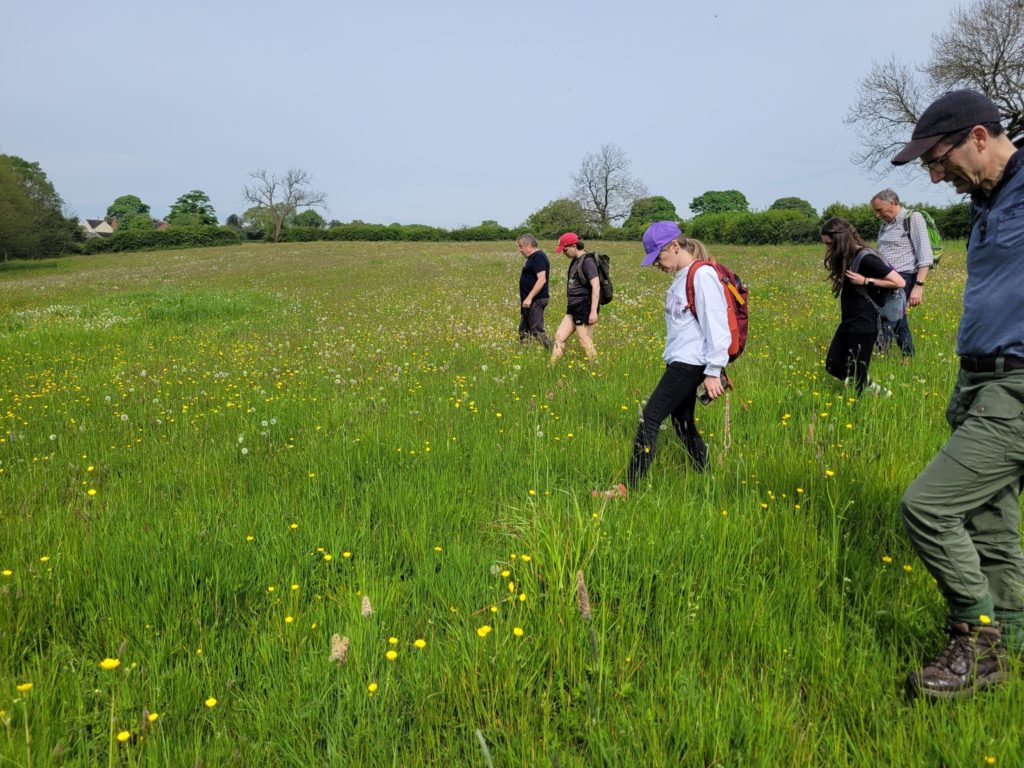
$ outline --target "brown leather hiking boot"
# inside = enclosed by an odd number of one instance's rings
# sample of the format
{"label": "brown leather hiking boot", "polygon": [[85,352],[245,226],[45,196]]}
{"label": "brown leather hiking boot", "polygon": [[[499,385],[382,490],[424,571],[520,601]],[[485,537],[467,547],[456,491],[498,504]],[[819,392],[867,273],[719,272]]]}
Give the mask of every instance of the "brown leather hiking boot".
{"label": "brown leather hiking boot", "polygon": [[974,626],[950,620],[946,629],[950,638],[946,647],[936,659],[919,671],[912,672],[908,678],[908,688],[913,695],[936,699],[955,699],[964,698],[1006,679],[1007,675],[1006,656],[1002,641],[1001,629],[996,625]]}

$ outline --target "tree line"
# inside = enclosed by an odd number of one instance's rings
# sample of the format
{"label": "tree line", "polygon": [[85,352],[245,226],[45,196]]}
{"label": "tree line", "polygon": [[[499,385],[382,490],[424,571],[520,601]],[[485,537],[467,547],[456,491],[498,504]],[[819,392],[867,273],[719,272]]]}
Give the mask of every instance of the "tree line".
{"label": "tree line", "polygon": [[[149,206],[133,194],[117,198],[104,217],[117,229],[113,236],[86,240],[76,220],[65,212],[63,201],[37,162],[0,154],[0,259],[33,258],[67,253],[227,244],[250,240],[289,241],[322,240],[506,240],[525,230],[548,239],[572,230],[589,239],[636,239],[653,219],[680,219],[671,200],[652,194],[632,172],[630,157],[615,144],[603,144],[598,151],[586,154],[570,180],[569,192],[544,204],[516,228],[507,228],[494,221],[453,229],[411,224],[326,221],[318,210],[326,210],[326,195],[311,187],[312,176],[298,168],[279,176],[260,169],[251,173],[241,195],[249,207],[244,213],[230,215],[221,226],[206,194],[194,189],[178,198],[164,221],[153,220]],[[895,60],[875,64],[857,87],[857,97],[846,118],[861,138],[862,150],[853,159],[867,168],[888,167],[888,158],[906,139],[924,106],[946,90],[968,87],[980,90],[1000,106],[1010,139],[1020,143],[1024,135],[1024,2],[1018,0],[977,0],[952,12],[947,30],[933,36],[931,57],[924,64],[908,65]],[[685,233],[709,242],[751,244],[816,242],[821,222],[834,214],[849,218],[864,236],[873,236],[877,223],[867,202],[850,206],[836,202],[819,213],[807,202],[795,197],[779,198],[765,211],[751,211],[744,195],[737,190],[708,191],[690,201],[691,218],[681,222]],[[944,207],[913,205],[931,213],[945,238],[964,238],[969,232],[969,209],[966,201]]]}

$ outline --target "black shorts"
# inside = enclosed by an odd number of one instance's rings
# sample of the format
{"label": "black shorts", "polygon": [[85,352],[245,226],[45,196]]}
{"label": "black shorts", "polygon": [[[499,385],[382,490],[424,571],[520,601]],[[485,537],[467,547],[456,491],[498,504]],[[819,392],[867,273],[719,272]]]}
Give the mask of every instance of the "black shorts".
{"label": "black shorts", "polygon": [[578,326],[583,325],[588,325],[590,310],[590,302],[583,304],[571,305],[567,307],[566,314],[572,317],[574,324]]}

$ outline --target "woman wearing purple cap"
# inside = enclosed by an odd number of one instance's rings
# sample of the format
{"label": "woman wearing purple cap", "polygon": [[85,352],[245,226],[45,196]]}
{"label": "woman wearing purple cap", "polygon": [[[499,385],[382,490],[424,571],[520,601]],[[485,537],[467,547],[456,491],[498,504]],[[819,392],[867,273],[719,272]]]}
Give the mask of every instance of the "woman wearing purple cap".
{"label": "woman wearing purple cap", "polygon": [[703,384],[710,400],[723,394],[723,369],[729,358],[729,347],[732,340],[724,291],[714,269],[699,269],[694,276],[694,312],[689,311],[686,293],[687,274],[697,260],[708,260],[706,248],[700,241],[683,237],[677,223],[661,220],[650,225],[642,237],[646,255],[641,266],[654,266],[675,277],[666,294],[665,313],[667,332],[663,358],[667,367],[643,409],[643,417],[637,431],[627,477],[627,486],[632,488],[647,471],[653,459],[660,425],[669,416],[696,470],[702,471],[707,467],[708,451],[693,420],[698,387]]}
{"label": "woman wearing purple cap", "polygon": [[[834,296],[840,297],[841,320],[827,352],[825,366],[828,373],[842,381],[855,384],[858,395],[866,386],[875,393],[892,394],[868,378],[868,370],[875,342],[879,332],[879,313],[876,307],[885,301],[879,289],[904,288],[904,278],[885,263],[875,252],[871,251],[850,222],[840,216],[827,220],[821,231],[821,240],[826,246],[824,265],[828,270]],[[854,272],[854,260],[861,251],[865,251]]]}

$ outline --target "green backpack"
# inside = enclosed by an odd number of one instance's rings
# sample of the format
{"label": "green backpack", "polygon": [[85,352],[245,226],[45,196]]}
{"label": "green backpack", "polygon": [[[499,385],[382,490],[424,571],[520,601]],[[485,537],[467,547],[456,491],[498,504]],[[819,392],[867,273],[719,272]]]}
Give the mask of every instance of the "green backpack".
{"label": "green backpack", "polygon": [[926,224],[929,239],[933,254],[933,266],[938,266],[940,262],[943,251],[943,240],[940,232],[931,214],[924,210],[906,209],[906,214],[903,221],[903,225],[905,232],[909,238],[910,234],[911,218],[914,213],[919,213],[923,218]]}

